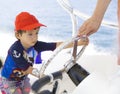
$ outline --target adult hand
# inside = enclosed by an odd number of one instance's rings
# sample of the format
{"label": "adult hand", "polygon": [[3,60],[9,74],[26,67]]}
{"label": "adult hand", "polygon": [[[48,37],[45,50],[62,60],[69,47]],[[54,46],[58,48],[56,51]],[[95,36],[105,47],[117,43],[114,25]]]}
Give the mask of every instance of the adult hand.
{"label": "adult hand", "polygon": [[88,37],[84,37],[86,38],[83,38],[79,40],[78,41],[78,45],[88,45],[89,43],[89,41]]}
{"label": "adult hand", "polygon": [[88,35],[86,36],[88,36],[96,32],[97,32],[98,28],[99,29],[101,23],[102,22],[98,20],[91,17],[92,18],[90,18],[84,22],[80,28],[79,27],[78,36]]}

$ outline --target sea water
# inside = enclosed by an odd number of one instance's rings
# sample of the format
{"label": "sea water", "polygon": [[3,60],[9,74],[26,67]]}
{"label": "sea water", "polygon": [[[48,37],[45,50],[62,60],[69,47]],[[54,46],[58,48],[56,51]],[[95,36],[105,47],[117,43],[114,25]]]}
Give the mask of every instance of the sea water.
{"label": "sea water", "polygon": [[[39,34],[39,40],[50,42],[53,41],[65,41],[71,38],[72,34],[72,25],[70,15],[58,4],[57,0],[1,0],[0,3],[0,56],[6,56],[7,52],[7,51],[10,46],[16,39],[14,35],[14,24],[15,18],[17,14],[23,11],[27,11],[35,15],[41,23],[45,24],[48,27],[41,27]],[[98,32],[90,36],[89,39],[90,39],[89,48],[91,48],[90,53],[89,51],[88,54],[94,54],[92,52],[106,54],[116,54],[117,52],[117,43],[118,45],[117,38],[117,34],[118,30],[116,29],[110,28],[105,26],[101,26],[98,31]],[[78,10],[86,15],[91,16],[95,7],[96,3],[97,0],[70,0],[70,2],[74,9],[78,9]],[[104,19],[113,23],[117,23],[117,0],[112,0],[104,17]],[[78,21],[77,30],[80,26],[84,21],[85,20],[78,17],[77,18],[77,23]]]}

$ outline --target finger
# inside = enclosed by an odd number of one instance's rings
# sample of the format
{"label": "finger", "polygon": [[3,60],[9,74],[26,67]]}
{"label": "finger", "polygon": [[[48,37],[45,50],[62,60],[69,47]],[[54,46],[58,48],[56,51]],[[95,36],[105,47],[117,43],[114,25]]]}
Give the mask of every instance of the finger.
{"label": "finger", "polygon": [[89,36],[95,33],[96,32],[89,32],[88,31],[87,36]]}
{"label": "finger", "polygon": [[79,33],[83,33],[84,32],[86,28],[85,25],[82,25],[79,29]]}
{"label": "finger", "polygon": [[79,37],[86,35],[86,31],[82,31],[82,32],[78,34],[78,38]]}
{"label": "finger", "polygon": [[89,28],[83,28],[85,29],[80,29],[84,31],[80,31],[78,35],[80,36],[87,35],[88,35],[89,31],[90,32]]}

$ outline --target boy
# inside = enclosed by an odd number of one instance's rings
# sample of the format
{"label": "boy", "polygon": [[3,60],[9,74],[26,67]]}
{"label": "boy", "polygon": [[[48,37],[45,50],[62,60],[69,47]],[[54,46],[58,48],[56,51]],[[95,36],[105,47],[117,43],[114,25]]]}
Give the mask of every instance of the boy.
{"label": "boy", "polygon": [[[8,51],[8,54],[6,59],[1,73],[2,77],[2,84],[1,88],[2,94],[29,94],[30,92],[31,87],[29,82],[29,78],[26,76],[29,74],[31,74],[37,77],[39,77],[39,71],[31,66],[33,66],[33,63],[38,63],[40,64],[42,60],[41,59],[41,53],[42,51],[51,50],[53,51],[61,42],[55,43],[47,43],[39,41],[38,40],[38,33],[41,26],[45,26],[45,25],[40,23],[36,18],[36,17],[27,12],[22,12],[16,16],[15,25],[15,35],[18,40],[12,45]],[[83,45],[88,43],[88,41],[79,41],[80,46],[81,45],[83,44]],[[69,45],[70,46],[73,44]]]}

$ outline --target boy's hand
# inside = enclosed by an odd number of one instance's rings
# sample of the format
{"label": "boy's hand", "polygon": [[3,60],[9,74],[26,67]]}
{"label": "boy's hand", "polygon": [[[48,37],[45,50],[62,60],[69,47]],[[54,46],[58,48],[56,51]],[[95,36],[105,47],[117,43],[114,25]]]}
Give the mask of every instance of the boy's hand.
{"label": "boy's hand", "polygon": [[35,67],[32,71],[32,75],[33,75],[39,78],[40,77],[40,73],[38,69],[36,68]]}
{"label": "boy's hand", "polygon": [[89,41],[88,37],[83,37],[82,39],[78,40],[78,45],[88,45]]}
{"label": "boy's hand", "polygon": [[28,66],[30,67],[25,71],[22,72],[25,74],[32,74],[34,76],[38,77],[38,79],[40,74],[38,69],[31,67],[33,66]]}
{"label": "boy's hand", "polygon": [[22,70],[18,69],[14,69],[16,70],[13,70],[13,73],[15,77],[23,77],[25,75]]}

